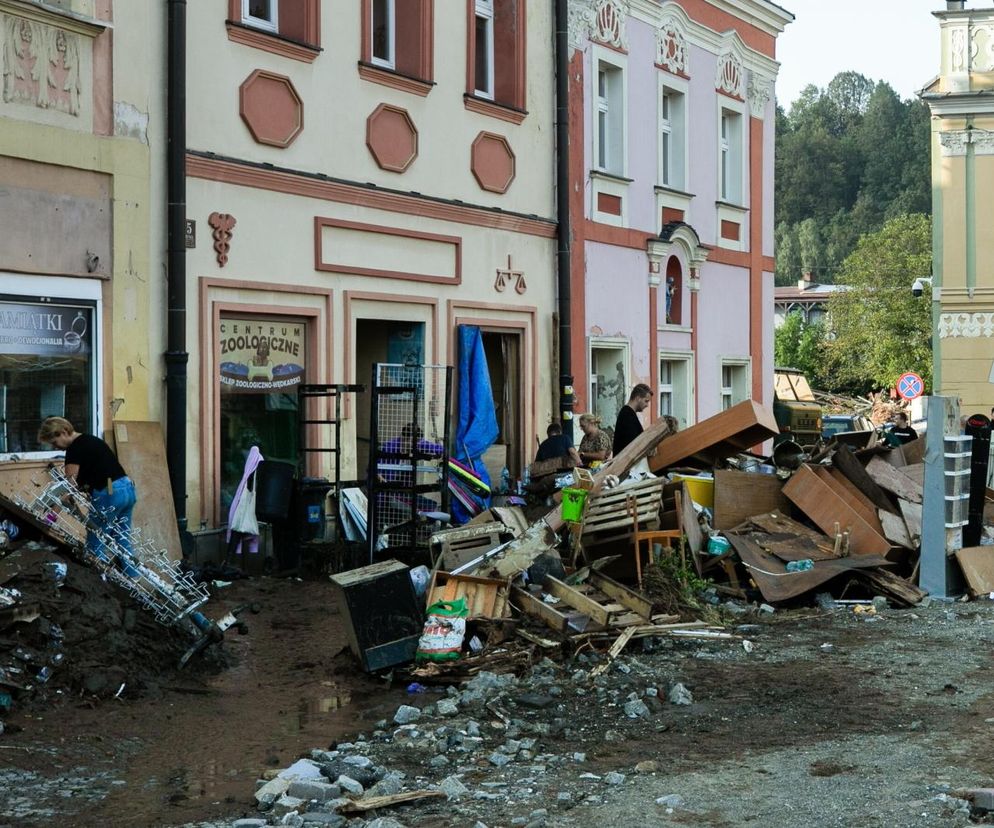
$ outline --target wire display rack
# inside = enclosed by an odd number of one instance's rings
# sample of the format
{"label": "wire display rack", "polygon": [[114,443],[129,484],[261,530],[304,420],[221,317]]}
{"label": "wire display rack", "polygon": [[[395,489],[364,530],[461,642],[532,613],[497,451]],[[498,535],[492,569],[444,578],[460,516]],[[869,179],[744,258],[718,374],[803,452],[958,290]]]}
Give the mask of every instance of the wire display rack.
{"label": "wire display rack", "polygon": [[370,416],[370,458],[367,476],[367,521],[370,563],[379,557],[415,557],[427,553],[431,527],[428,515],[434,512],[447,512],[449,504],[448,479],[451,366],[375,363],[372,368]]}

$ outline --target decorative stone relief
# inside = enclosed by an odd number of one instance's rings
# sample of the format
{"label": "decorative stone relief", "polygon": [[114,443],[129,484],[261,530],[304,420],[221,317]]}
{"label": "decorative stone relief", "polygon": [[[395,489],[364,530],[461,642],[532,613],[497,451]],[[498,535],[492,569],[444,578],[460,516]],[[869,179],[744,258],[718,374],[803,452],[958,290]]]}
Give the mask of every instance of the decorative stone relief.
{"label": "decorative stone relief", "polygon": [[940,133],[941,154],[946,157],[965,156],[969,145],[973,146],[975,155],[994,155],[994,132],[977,129],[953,130]]}
{"label": "decorative stone relief", "polygon": [[687,48],[686,37],[681,25],[673,17],[663,19],[657,33],[657,62],[671,72],[685,74],[687,70]]}
{"label": "decorative stone relief", "polygon": [[514,286],[515,292],[521,295],[525,293],[527,289],[524,272],[525,271],[513,269],[511,255],[509,254],[506,268],[497,268],[494,287],[497,292],[503,292],[510,282],[514,281]]}
{"label": "decorative stone relief", "polygon": [[2,70],[3,74],[3,101],[21,103],[44,109],[54,109],[77,117],[80,110],[81,83],[79,35],[35,21],[9,15],[0,15],[0,28],[3,38]]}
{"label": "decorative stone relief", "polygon": [[240,115],[256,142],[280,148],[287,148],[303,130],[304,104],[289,77],[264,70],[254,70],[241,85],[239,91]]}
{"label": "decorative stone relief", "polygon": [[223,268],[227,262],[233,230],[237,222],[232,215],[225,213],[212,212],[208,218],[208,224],[212,229],[213,245],[219,267]]}
{"label": "decorative stone relief", "polygon": [[418,156],[418,131],[407,110],[381,102],[367,118],[367,147],[380,168],[401,174],[407,170]]}
{"label": "decorative stone relief", "polygon": [[584,43],[592,28],[595,12],[589,0],[571,0],[568,5],[568,36],[570,44],[575,48],[583,48]]}
{"label": "decorative stone relief", "polygon": [[576,48],[582,48],[586,39],[590,37],[607,44],[627,50],[628,46],[626,24],[629,13],[629,0],[572,0],[569,4],[568,30],[570,43]]}
{"label": "decorative stone relief", "polygon": [[747,97],[752,117],[763,118],[772,93],[773,81],[754,71],[750,71],[747,89]]}
{"label": "decorative stone relief", "polygon": [[953,72],[963,72],[967,70],[966,59],[966,48],[967,32],[965,28],[956,28],[951,33],[951,66]]}
{"label": "decorative stone relief", "polygon": [[716,90],[741,98],[745,98],[745,70],[741,61],[733,52],[729,51],[719,56],[716,77]]}
{"label": "decorative stone relief", "polygon": [[988,312],[971,313],[963,312],[959,313],[940,313],[938,328],[940,339],[957,337],[976,338],[982,337],[987,338],[994,336],[994,313]]}
{"label": "decorative stone relief", "polygon": [[977,72],[989,72],[994,71],[994,28],[986,25],[975,25],[970,28],[970,70]]}
{"label": "decorative stone relief", "polygon": [[488,191],[501,194],[505,193],[513,181],[516,171],[516,157],[506,137],[502,135],[483,131],[479,133],[471,147],[471,171],[481,188]]}

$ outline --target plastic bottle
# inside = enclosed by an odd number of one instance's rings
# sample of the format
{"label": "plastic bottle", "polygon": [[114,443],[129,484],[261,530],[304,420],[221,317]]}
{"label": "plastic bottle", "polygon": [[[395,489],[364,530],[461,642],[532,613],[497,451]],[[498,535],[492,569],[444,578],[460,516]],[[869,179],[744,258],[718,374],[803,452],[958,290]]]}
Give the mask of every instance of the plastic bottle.
{"label": "plastic bottle", "polygon": [[530,482],[530,475],[529,468],[526,466],[524,471],[522,480],[524,489],[525,488],[526,490]]}
{"label": "plastic bottle", "polygon": [[787,562],[786,571],[789,572],[801,572],[813,569],[813,559],[804,559],[800,560]]}

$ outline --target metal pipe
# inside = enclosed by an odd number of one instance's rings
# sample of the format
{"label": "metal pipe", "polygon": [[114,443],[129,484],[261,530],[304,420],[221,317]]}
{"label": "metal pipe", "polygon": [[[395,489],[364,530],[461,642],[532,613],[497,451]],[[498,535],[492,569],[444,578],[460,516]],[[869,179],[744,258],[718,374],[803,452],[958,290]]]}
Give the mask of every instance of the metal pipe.
{"label": "metal pipe", "polygon": [[181,539],[187,528],[186,505],[186,451],[187,365],[189,357],[186,344],[186,190],[185,167],[186,133],[186,0],[167,0],[167,200],[167,349],[165,353],[166,382],[166,448],[172,495]]}
{"label": "metal pipe", "polygon": [[557,173],[556,178],[558,232],[558,253],[557,258],[558,292],[559,390],[559,412],[564,434],[571,439],[573,435],[573,381],[571,361],[571,232],[570,209],[569,98],[569,67],[568,0],[555,0],[556,126]]}

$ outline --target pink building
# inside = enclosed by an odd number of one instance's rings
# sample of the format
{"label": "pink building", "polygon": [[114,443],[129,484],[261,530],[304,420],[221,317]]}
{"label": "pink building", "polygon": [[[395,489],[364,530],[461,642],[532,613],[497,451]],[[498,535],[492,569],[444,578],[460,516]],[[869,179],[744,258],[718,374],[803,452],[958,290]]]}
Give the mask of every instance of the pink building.
{"label": "pink building", "polygon": [[650,418],[672,413],[684,427],[750,397],[771,404],[773,385],[773,207],[776,39],[794,16],[768,0],[577,0],[571,3],[570,117],[572,258],[571,287],[572,362],[578,410],[595,410],[609,428],[634,383],[644,382],[654,389]]}

